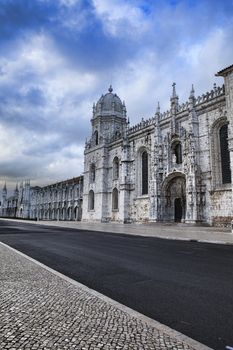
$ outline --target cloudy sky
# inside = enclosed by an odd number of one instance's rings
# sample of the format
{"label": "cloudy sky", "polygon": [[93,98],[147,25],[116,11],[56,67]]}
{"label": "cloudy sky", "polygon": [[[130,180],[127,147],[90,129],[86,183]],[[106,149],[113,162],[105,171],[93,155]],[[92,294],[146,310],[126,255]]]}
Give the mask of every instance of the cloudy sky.
{"label": "cloudy sky", "polygon": [[168,109],[172,82],[176,82],[180,103],[187,100],[192,82],[197,95],[210,90],[215,82],[219,85],[223,83],[222,79],[214,76],[216,72],[233,63],[233,0],[203,0],[59,0],[0,0],[0,187],[6,179],[9,188],[22,179],[31,179],[32,184],[43,185],[79,175],[83,170],[83,147],[85,140],[90,134],[90,121],[93,102],[98,100],[101,94],[106,92],[111,83],[115,92],[125,101],[131,124],[137,123],[141,118],[153,117],[158,100],[163,111]]}

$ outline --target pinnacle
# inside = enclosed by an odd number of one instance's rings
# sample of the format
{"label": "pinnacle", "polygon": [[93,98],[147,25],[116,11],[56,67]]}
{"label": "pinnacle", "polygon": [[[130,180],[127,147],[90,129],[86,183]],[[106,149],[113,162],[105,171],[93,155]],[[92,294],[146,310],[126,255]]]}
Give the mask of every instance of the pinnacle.
{"label": "pinnacle", "polygon": [[194,97],[195,89],[194,91],[194,86],[192,83],[192,87],[190,93],[190,98],[193,97]]}

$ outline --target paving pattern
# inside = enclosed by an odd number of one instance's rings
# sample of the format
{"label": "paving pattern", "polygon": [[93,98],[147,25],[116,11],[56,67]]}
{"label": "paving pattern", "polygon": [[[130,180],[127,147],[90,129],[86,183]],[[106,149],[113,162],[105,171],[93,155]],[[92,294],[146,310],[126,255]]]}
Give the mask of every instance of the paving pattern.
{"label": "paving pattern", "polygon": [[90,292],[74,285],[4,246],[0,245],[0,350],[72,350],[123,349],[127,350],[172,349],[191,349],[195,348],[179,340],[122,310],[110,303]]}

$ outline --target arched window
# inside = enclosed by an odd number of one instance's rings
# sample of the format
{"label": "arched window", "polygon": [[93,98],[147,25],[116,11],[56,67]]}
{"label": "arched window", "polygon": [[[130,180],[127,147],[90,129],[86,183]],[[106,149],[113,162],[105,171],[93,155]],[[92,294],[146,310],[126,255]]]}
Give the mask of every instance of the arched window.
{"label": "arched window", "polygon": [[96,182],[95,181],[95,165],[93,164],[91,164],[90,169],[90,183]]}
{"label": "arched window", "polygon": [[114,188],[112,194],[112,208],[113,210],[117,210],[119,209],[118,204],[118,192],[117,188]]}
{"label": "arched window", "polygon": [[119,178],[119,161],[118,157],[115,157],[113,161],[113,178],[114,180]]}
{"label": "arched window", "polygon": [[226,124],[219,129],[220,149],[221,161],[222,179],[222,183],[224,184],[231,183],[231,176],[230,161],[230,157],[228,145],[228,125]]}
{"label": "arched window", "polygon": [[211,151],[212,159],[212,182],[213,188],[217,188],[227,184],[231,184],[231,178],[230,157],[228,145],[228,122],[226,117],[219,117],[213,124],[211,131],[211,143],[212,153]]}
{"label": "arched window", "polygon": [[141,156],[141,170],[142,168],[141,175],[142,191],[142,195],[148,194],[148,155],[147,151],[143,151],[142,155]]}
{"label": "arched window", "polygon": [[94,194],[93,190],[90,190],[89,193],[89,210],[94,210]]}
{"label": "arched window", "polygon": [[94,133],[94,139],[95,145],[98,145],[99,141],[98,135],[98,131],[96,130]]}
{"label": "arched window", "polygon": [[181,143],[177,143],[174,148],[174,152],[176,159],[176,164],[181,164],[182,162],[182,148]]}
{"label": "arched window", "polygon": [[77,216],[78,212],[78,208],[79,207],[75,206],[74,211],[74,219],[77,220],[78,218],[78,214]]}

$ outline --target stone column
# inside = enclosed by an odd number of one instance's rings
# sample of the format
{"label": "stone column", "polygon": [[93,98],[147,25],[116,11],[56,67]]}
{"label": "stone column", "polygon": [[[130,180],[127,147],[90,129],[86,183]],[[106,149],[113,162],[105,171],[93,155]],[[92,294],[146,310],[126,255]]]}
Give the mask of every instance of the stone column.
{"label": "stone column", "polygon": [[123,223],[129,223],[131,222],[130,215],[130,189],[129,168],[130,155],[129,153],[130,147],[128,139],[125,134],[125,136],[123,140],[123,147],[122,154],[121,167],[120,188],[119,207],[120,213],[120,217]]}
{"label": "stone column", "polygon": [[189,147],[188,154],[189,152],[188,169],[188,174],[186,178],[186,215],[185,222],[192,223],[196,223],[198,220],[198,214],[199,210],[197,200],[197,170],[199,163],[199,158],[198,154],[199,146],[199,127],[198,118],[195,109],[195,101],[194,90],[193,85],[189,97]]}
{"label": "stone column", "polygon": [[155,116],[155,121],[154,136],[151,151],[151,171],[150,192],[150,201],[149,216],[149,220],[152,222],[157,222],[159,218],[158,195],[158,187],[159,158],[160,154],[159,153],[159,144],[161,144],[161,134],[159,121],[160,117],[160,107],[158,102],[157,110]]}
{"label": "stone column", "polygon": [[[225,92],[226,104],[226,110],[227,120],[229,121],[228,130],[228,143],[230,155],[231,171],[232,194],[232,204],[233,202],[233,65],[230,66],[217,73],[216,76],[220,76],[224,77]],[[231,214],[233,218],[233,204],[232,207],[232,212]]]}

